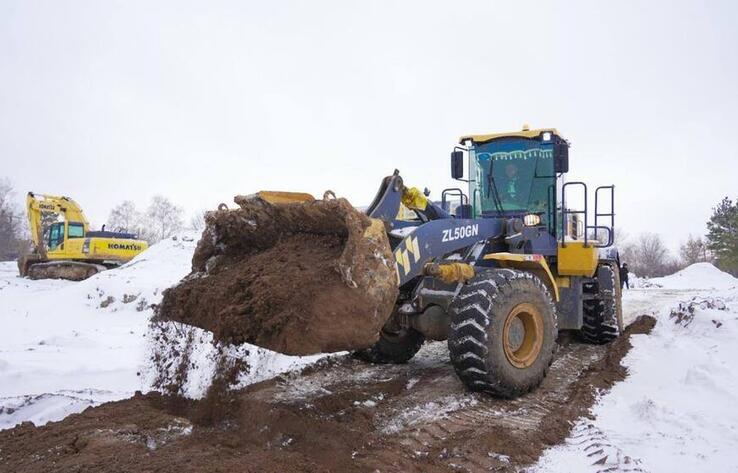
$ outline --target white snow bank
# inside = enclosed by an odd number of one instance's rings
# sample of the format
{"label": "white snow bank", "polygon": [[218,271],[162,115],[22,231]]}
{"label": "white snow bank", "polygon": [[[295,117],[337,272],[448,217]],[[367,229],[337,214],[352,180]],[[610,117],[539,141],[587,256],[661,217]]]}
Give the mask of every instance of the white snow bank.
{"label": "white snow bank", "polygon": [[648,284],[649,279],[640,277],[631,271],[629,272],[628,281],[629,288],[639,288],[648,287],[649,283]]}
{"label": "white snow bank", "polygon": [[182,235],[156,244],[124,266],[100,273],[82,282],[51,280],[34,281],[18,277],[15,262],[0,262],[0,428],[8,428],[24,420],[42,423],[59,419],[92,405],[127,397],[141,387],[138,372],[144,358],[145,336],[151,311],[150,304],[160,302],[161,292],[188,273],[195,240],[190,236]]}
{"label": "white snow bank", "polygon": [[650,285],[653,285],[667,289],[725,289],[738,288],[738,279],[727,273],[720,270],[710,263],[696,263],[672,275],[659,278],[653,278],[649,280]]}
{"label": "white snow bank", "polygon": [[[565,445],[548,450],[541,459],[535,471],[544,472],[650,471],[655,472],[738,471],[738,377],[738,289],[719,292],[704,293],[682,304],[682,317],[671,317],[670,306],[665,306],[657,315],[658,322],[651,335],[637,335],[632,337],[633,348],[623,361],[630,373],[626,380],[618,384],[593,407],[594,420],[581,420]],[[687,275],[713,274],[715,270],[700,265],[685,269]]]}

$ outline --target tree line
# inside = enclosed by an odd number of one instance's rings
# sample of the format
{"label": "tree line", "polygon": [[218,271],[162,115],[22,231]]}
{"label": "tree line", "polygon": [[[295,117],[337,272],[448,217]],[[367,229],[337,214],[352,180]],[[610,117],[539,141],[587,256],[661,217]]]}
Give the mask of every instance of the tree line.
{"label": "tree line", "polygon": [[[631,271],[642,277],[658,277],[673,273],[689,265],[699,262],[711,262],[724,271],[738,276],[738,202],[725,197],[712,210],[712,214],[706,225],[707,233],[703,236],[690,236],[680,247],[678,255],[672,255],[659,234],[647,232],[632,238],[620,229],[616,233],[616,245],[619,249],[622,262],[628,263]],[[204,211],[197,211],[185,225],[183,209],[164,196],[158,195],[153,197],[146,208],[139,210],[132,201],[126,200],[112,208],[105,229],[134,234],[152,244],[172,236],[184,228],[200,231],[204,224]],[[19,197],[8,179],[0,178],[0,260],[13,260],[29,246],[27,219]],[[42,226],[46,228],[57,219],[52,213],[42,216]]]}
{"label": "tree line", "polygon": [[647,232],[631,238],[622,231],[616,232],[617,244],[622,262],[627,263],[631,271],[640,277],[658,277],[668,275],[694,263],[705,262],[712,263],[720,269],[738,277],[738,203],[725,196],[712,210],[712,215],[706,223],[707,233],[703,236],[690,236],[680,246],[678,255],[672,255],[659,234]]}
{"label": "tree line", "polygon": [[[112,208],[105,226],[106,230],[133,234],[152,244],[172,236],[186,228],[202,231],[204,212],[200,211],[195,214],[187,225],[184,220],[184,209],[162,195],[155,195],[145,209],[139,210],[132,201],[126,200]],[[30,247],[30,237],[26,212],[24,205],[24,197],[17,194],[11,182],[5,178],[0,178],[0,261],[16,259]],[[45,233],[49,226],[59,218],[54,213],[42,213],[42,228]]]}

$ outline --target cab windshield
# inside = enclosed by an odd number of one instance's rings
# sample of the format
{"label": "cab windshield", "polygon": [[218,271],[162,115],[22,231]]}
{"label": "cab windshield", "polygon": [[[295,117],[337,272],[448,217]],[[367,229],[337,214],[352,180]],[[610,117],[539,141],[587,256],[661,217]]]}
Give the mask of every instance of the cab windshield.
{"label": "cab windshield", "polygon": [[553,162],[553,143],[524,138],[503,138],[491,142],[476,146],[470,155],[471,167],[475,168],[473,198],[475,210],[478,215],[489,214],[546,213],[551,189],[555,182]]}

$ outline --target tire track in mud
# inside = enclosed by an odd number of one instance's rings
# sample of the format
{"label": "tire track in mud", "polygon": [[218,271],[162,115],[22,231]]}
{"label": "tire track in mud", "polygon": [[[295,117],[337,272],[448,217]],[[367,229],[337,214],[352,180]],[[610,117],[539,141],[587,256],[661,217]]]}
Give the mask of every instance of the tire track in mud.
{"label": "tire track in mud", "polygon": [[[512,471],[534,462],[544,448],[564,441],[577,419],[587,413],[595,394],[585,373],[606,378],[595,384],[604,389],[626,374],[618,363],[629,347],[627,339],[608,346],[596,346],[576,342],[571,335],[564,333],[559,339],[560,346],[548,375],[539,389],[518,399],[504,400],[467,392],[457,378],[449,362],[445,343],[428,343],[414,360],[405,365],[364,365],[353,360],[343,360],[328,368],[289,378],[252,395],[268,403],[283,403],[316,409],[319,416],[339,417],[344,413],[326,408],[334,404],[327,399],[350,398],[354,405],[363,406],[382,439],[360,450],[353,456],[372,471],[402,471],[422,463],[424,471],[446,470],[473,471]],[[619,351],[618,356],[610,357],[613,351]]]}
{"label": "tire track in mud", "polygon": [[[396,443],[397,449],[413,459],[423,459],[433,456],[450,468],[465,471],[504,471],[520,465],[515,445],[532,441],[537,435],[545,418],[556,414],[557,409],[566,403],[577,380],[587,368],[603,359],[606,351],[600,347],[574,343],[564,335],[559,351],[547,377],[539,389],[530,394],[514,400],[502,400],[490,398],[484,395],[473,395],[474,402],[462,406],[457,410],[430,420],[417,427],[406,428],[396,433],[389,443]],[[484,448],[460,448],[468,439],[483,438]],[[385,462],[375,465],[381,471],[393,471],[397,465]],[[451,381],[443,379],[436,379],[435,384]],[[568,425],[563,421],[561,427],[568,430]],[[387,416],[394,415],[390,411]]]}
{"label": "tire track in mud", "polygon": [[[620,361],[630,348],[630,333],[647,333],[653,325],[653,319],[638,319],[619,340],[603,347],[576,342],[567,332],[560,335],[560,347],[546,379],[538,390],[515,400],[502,400],[467,392],[450,365],[446,343],[428,343],[409,364],[401,365],[369,365],[346,356],[323,361],[299,373],[289,374],[251,386],[238,393],[228,419],[210,424],[198,423],[198,403],[180,401],[173,407],[156,395],[141,396],[91,409],[40,429],[26,424],[0,434],[0,468],[21,471],[71,471],[112,468],[118,471],[278,471],[427,471],[520,471],[535,462],[545,448],[564,442],[573,435],[601,471],[636,470],[623,453],[615,450],[596,432],[581,426],[597,394],[627,375]],[[192,429],[152,446],[140,439],[156,438],[179,424],[193,425]],[[134,432],[129,435],[102,435],[106,432]]]}

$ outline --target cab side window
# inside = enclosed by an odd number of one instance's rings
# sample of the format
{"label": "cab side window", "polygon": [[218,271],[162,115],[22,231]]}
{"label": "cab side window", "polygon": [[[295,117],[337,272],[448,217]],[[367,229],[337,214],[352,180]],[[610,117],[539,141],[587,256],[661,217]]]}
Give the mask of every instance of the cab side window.
{"label": "cab side window", "polygon": [[68,238],[82,238],[85,236],[83,224],[79,223],[69,223],[68,228]]}

